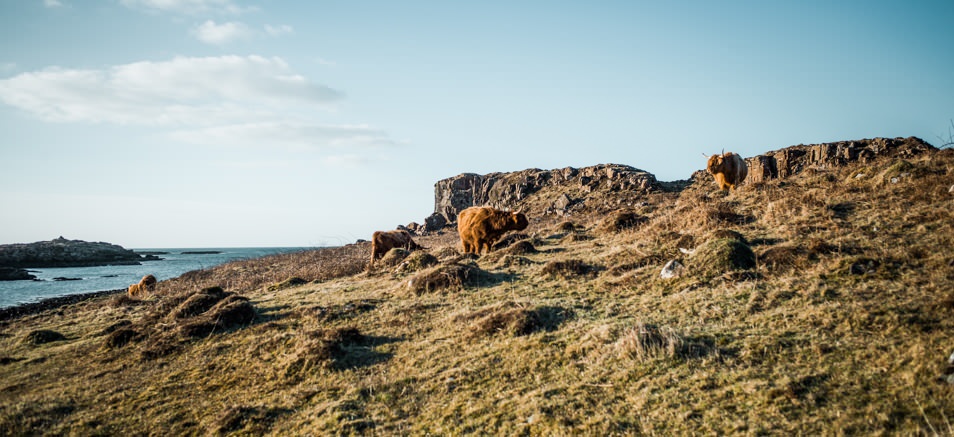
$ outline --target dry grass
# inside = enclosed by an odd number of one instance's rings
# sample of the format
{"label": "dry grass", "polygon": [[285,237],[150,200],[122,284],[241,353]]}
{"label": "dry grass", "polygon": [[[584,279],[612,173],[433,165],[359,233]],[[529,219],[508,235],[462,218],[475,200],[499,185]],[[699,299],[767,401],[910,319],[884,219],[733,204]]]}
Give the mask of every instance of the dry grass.
{"label": "dry grass", "polygon": [[[927,157],[805,172],[790,179],[745,187],[726,196],[708,183],[625,201],[649,204],[638,212],[646,221],[620,232],[605,232],[602,206],[591,215],[534,219],[524,236],[496,253],[474,259],[459,256],[453,231],[423,239],[425,264],[440,262],[417,270],[394,267],[364,272],[371,247],[359,245],[233,263],[161,283],[158,295],[143,301],[102,298],[0,323],[0,434],[214,434],[292,435],[315,434],[721,435],[726,434],[815,435],[954,435],[954,386],[937,379],[946,372],[954,323],[954,224],[951,219],[954,150]],[[720,247],[745,252],[743,264],[701,263]],[[662,280],[658,272],[669,259],[682,259],[687,271],[678,278]],[[24,341],[42,329],[59,333],[64,339],[47,342]],[[595,205],[614,205],[614,198],[586,200]],[[247,311],[224,312],[232,304]]]}

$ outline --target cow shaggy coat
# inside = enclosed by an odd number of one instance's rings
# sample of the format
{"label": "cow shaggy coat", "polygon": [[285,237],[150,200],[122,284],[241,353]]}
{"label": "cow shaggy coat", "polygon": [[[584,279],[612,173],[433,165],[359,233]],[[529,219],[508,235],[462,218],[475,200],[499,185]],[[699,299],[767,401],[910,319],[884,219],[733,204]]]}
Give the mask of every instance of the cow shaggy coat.
{"label": "cow shaggy coat", "polygon": [[423,247],[414,242],[409,232],[405,230],[393,230],[391,231],[377,231],[373,233],[372,240],[372,252],[369,267],[373,264],[376,259],[381,257],[390,250],[394,248],[402,248],[410,251],[418,249],[423,249]]}
{"label": "cow shaggy coat", "polygon": [[483,252],[490,252],[493,245],[503,234],[511,230],[521,230],[526,229],[529,223],[527,217],[522,213],[503,211],[488,207],[470,207],[458,213],[458,230],[461,240],[464,253],[472,253],[479,254]]}
{"label": "cow shaggy coat", "polygon": [[154,291],[157,283],[155,276],[148,274],[141,279],[139,283],[130,285],[127,290],[128,296],[133,298],[144,297],[149,292]]}
{"label": "cow shaggy coat", "polygon": [[713,175],[716,182],[720,189],[725,191],[730,189],[735,190],[737,186],[743,182],[747,175],[747,166],[744,160],[736,153],[730,152],[716,155],[713,155],[708,158],[707,169],[709,173]]}

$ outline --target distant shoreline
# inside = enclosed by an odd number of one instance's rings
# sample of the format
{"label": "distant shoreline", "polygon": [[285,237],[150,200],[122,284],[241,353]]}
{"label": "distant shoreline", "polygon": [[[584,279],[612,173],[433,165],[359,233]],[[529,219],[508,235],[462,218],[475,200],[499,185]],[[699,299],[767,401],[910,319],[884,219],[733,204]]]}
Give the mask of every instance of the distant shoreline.
{"label": "distant shoreline", "polygon": [[116,289],[109,290],[68,295],[44,299],[36,302],[22,304],[10,307],[0,308],[0,322],[16,319],[25,316],[39,313],[61,307],[67,305],[77,303],[96,298],[125,293],[127,289]]}

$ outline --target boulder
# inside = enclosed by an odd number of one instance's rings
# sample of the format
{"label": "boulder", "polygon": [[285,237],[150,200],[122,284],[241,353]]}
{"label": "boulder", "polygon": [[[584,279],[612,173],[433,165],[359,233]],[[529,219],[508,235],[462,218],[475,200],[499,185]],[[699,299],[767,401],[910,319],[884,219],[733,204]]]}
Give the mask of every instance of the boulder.
{"label": "boulder", "polygon": [[677,260],[671,260],[665,264],[662,269],[660,275],[661,279],[669,279],[681,276],[685,272],[685,268],[682,263]]}

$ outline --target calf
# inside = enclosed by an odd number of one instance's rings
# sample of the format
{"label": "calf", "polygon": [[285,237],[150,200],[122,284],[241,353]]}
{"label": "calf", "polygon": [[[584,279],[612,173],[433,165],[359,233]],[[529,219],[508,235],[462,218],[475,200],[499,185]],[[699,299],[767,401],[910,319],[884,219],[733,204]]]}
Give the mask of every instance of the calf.
{"label": "calf", "polygon": [[139,283],[130,285],[127,290],[128,296],[134,298],[145,297],[147,293],[155,290],[157,282],[155,276],[148,274],[141,279]]}
{"label": "calf", "polygon": [[382,256],[390,250],[394,248],[403,248],[409,251],[420,249],[424,249],[423,247],[414,242],[409,232],[405,230],[393,230],[391,231],[377,231],[373,233],[372,240],[372,251],[369,266],[373,265],[374,261]]}

